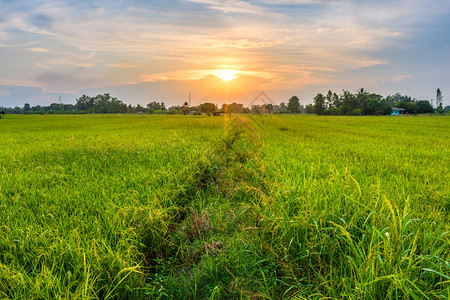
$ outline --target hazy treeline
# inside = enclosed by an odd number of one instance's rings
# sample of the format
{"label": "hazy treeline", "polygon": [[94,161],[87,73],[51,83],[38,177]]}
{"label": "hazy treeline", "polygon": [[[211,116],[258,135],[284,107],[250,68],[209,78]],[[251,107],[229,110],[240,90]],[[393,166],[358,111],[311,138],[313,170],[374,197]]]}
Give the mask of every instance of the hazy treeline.
{"label": "hazy treeline", "polygon": [[2,110],[6,113],[19,114],[41,114],[45,113],[52,114],[72,114],[95,113],[124,113],[131,112],[130,110],[131,106],[128,106],[123,102],[115,97],[113,97],[109,94],[99,94],[98,96],[92,97],[84,95],[76,99],[76,104],[53,103],[48,106],[40,106],[42,105],[31,106],[27,102],[23,107],[5,108],[0,108]]}
{"label": "hazy treeline", "polygon": [[298,96],[293,96],[286,102],[282,102],[278,104],[270,103],[255,105],[247,107],[239,103],[224,104],[220,107],[214,103],[206,102],[194,107],[185,102],[181,105],[166,107],[165,103],[156,101],[150,102],[144,107],[139,104],[135,106],[129,105],[107,93],[98,95],[93,97],[84,95],[76,99],[76,104],[53,103],[48,106],[31,106],[27,103],[22,107],[0,107],[1,110],[8,114],[52,114],[131,113],[164,114],[187,114],[196,115],[205,114],[210,115],[217,111],[244,114],[250,113],[257,114],[297,114],[302,113],[324,115],[384,115],[392,113],[392,107],[405,108],[405,113],[412,114],[435,113],[444,113],[450,111],[450,106],[443,107],[443,99],[439,88],[436,95],[436,108],[427,100],[417,100],[405,95],[397,94],[384,97],[378,94],[370,93],[362,88],[355,93],[345,90],[340,94],[330,91],[325,95],[320,93],[315,96],[312,104],[302,105]]}

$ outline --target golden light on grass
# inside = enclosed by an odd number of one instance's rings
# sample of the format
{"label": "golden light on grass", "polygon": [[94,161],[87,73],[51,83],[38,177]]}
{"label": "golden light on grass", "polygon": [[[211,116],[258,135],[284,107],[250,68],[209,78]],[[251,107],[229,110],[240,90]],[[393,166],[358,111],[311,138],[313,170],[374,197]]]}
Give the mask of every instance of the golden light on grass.
{"label": "golden light on grass", "polygon": [[222,69],[217,71],[217,76],[221,79],[225,81],[227,81],[238,78],[238,76],[236,76],[236,73],[237,71],[229,69]]}

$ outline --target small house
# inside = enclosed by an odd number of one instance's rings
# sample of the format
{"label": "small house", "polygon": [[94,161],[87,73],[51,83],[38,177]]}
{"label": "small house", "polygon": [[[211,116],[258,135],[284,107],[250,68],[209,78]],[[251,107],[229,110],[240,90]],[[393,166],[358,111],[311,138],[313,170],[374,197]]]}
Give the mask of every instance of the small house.
{"label": "small house", "polygon": [[2,116],[6,113],[2,110],[0,112],[0,119],[4,118],[4,116]]}
{"label": "small house", "polygon": [[213,116],[231,116],[231,113],[228,111],[223,110],[225,109],[220,109],[218,110],[217,110],[213,112]]}
{"label": "small house", "polygon": [[401,115],[405,114],[405,109],[402,108],[392,107],[392,111],[391,115]]}

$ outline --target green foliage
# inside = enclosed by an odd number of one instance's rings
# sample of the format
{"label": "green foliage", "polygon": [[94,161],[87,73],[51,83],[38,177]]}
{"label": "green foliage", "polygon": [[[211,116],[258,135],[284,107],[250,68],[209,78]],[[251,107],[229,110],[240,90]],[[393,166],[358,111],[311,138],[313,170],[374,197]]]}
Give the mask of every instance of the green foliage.
{"label": "green foliage", "polygon": [[166,110],[165,103],[163,102],[158,102],[154,101],[147,104],[147,109],[153,111],[153,112],[158,111],[164,111]]}
{"label": "green foliage", "polygon": [[372,115],[381,114],[382,106],[380,102],[381,102],[382,97],[381,95],[373,94],[369,94],[365,108],[365,113],[368,115]]}
{"label": "green foliage", "polygon": [[413,98],[412,100],[410,96],[408,96],[404,95],[404,96],[399,93],[394,94],[396,95],[389,95],[386,97],[386,101],[391,104],[400,103],[398,102],[403,102],[407,103],[409,102],[413,102]]}
{"label": "green foliage", "polygon": [[238,103],[234,102],[228,105],[228,109],[230,113],[235,113],[240,114],[245,113],[245,109],[243,105],[243,104]]}
{"label": "green foliage", "polygon": [[211,103],[205,102],[207,103],[200,104],[198,107],[201,113],[206,113],[204,114],[210,115],[215,111],[217,110],[217,105],[213,104],[215,103]]}
{"label": "green foliage", "polygon": [[76,103],[75,106],[79,111],[83,111],[86,112],[93,108],[94,106],[94,98],[86,95],[82,95],[82,96],[76,99]]}
{"label": "green foliage", "polygon": [[429,101],[425,100],[420,100],[422,101],[418,101],[415,106],[415,111],[417,114],[432,113],[434,112],[434,110]]}
{"label": "green foliage", "polygon": [[408,102],[401,108],[404,108],[408,114],[412,114],[415,113],[415,104],[416,106],[415,102]]}
{"label": "green foliage", "polygon": [[314,112],[319,115],[320,115],[324,114],[326,109],[325,102],[325,98],[322,94],[318,93],[314,98]]}
{"label": "green foliage", "polygon": [[314,112],[314,108],[313,104],[309,104],[305,106],[305,113],[308,114],[313,114]]}
{"label": "green foliage", "polygon": [[281,114],[289,112],[287,110],[287,106],[285,102],[281,102],[279,105],[275,105],[274,108],[274,112],[278,114]]}
{"label": "green foliage", "polygon": [[443,103],[443,98],[441,90],[438,87],[436,94],[436,105],[437,107],[441,107],[442,109]]}
{"label": "green foliage", "polygon": [[342,106],[341,104],[342,113],[345,115],[351,115],[352,111],[357,108],[357,100],[355,95],[350,92],[346,90],[344,90],[342,95],[341,98]]}
{"label": "green foliage", "polygon": [[[268,103],[259,105],[255,104],[248,108],[239,103],[223,104],[221,109],[234,114],[265,114],[302,113],[324,115],[391,115],[393,105],[402,108],[409,114],[432,113],[422,102],[416,110],[416,100],[408,96],[397,93],[384,98],[380,95],[369,92],[362,87],[354,94],[344,89],[343,94],[339,95],[329,90],[325,96],[319,92],[314,99],[314,104],[309,104],[305,107],[301,105],[297,96],[290,97],[287,105],[283,101],[279,105]],[[77,99],[75,105],[69,104],[53,103],[48,106],[31,106],[26,103],[23,108],[18,107],[10,108],[0,107],[4,111],[8,114],[34,114],[38,113],[61,114],[100,113],[130,113],[198,115],[205,114],[210,115],[219,108],[215,103],[206,102],[196,106],[191,106],[186,101],[182,106],[176,105],[166,109],[164,102],[158,102],[154,101],[147,104],[147,107],[126,105],[116,98],[112,97],[108,94],[100,94],[94,97],[84,95]],[[446,114],[442,104],[442,94],[438,88],[436,99],[438,106],[435,113]]]}
{"label": "green foliage", "polygon": [[384,98],[381,95],[370,93],[363,88],[361,88],[354,94],[344,89],[343,94],[339,95],[329,90],[326,97],[319,93],[314,99],[314,104],[310,106],[306,106],[306,113],[314,113],[320,115],[387,115],[391,114],[393,105],[394,106],[405,109],[407,114],[415,114],[428,113],[430,112],[429,108],[424,109],[423,103],[419,104],[419,109],[416,108],[416,100],[411,98],[410,96],[404,96],[398,93],[394,95],[390,95]]}
{"label": "green foliage", "polygon": [[297,96],[293,96],[289,99],[287,107],[287,112],[293,114],[302,112],[300,110],[300,102],[298,97]]}
{"label": "green foliage", "polygon": [[211,118],[204,116],[118,115],[74,116],[11,116],[0,123],[1,130],[9,133],[3,137],[0,153],[0,298],[48,299],[53,298],[151,299],[166,298],[185,299],[288,298],[303,299],[447,299],[449,295],[450,266],[449,211],[449,148],[448,117],[419,117],[410,118],[372,117],[283,116],[254,115]]}
{"label": "green foliage", "polygon": [[270,113],[272,113],[274,109],[274,105],[270,103],[266,104],[264,104],[264,108]]}
{"label": "green foliage", "polygon": [[27,112],[31,110],[31,108],[30,104],[26,103],[25,102],[23,109],[24,112]]}
{"label": "green foliage", "polygon": [[363,88],[357,90],[356,98],[356,102],[357,108],[361,109],[361,110],[363,113],[365,109],[370,96],[368,92]]}

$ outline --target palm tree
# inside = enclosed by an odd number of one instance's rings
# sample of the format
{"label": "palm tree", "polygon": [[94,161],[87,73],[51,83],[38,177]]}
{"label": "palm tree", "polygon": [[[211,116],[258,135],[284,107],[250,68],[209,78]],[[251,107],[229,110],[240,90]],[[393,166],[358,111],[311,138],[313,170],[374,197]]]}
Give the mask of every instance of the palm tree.
{"label": "palm tree", "polygon": [[356,101],[357,99],[357,106],[362,109],[364,115],[365,106],[367,102],[369,94],[364,88],[360,88],[362,89],[357,90]]}

